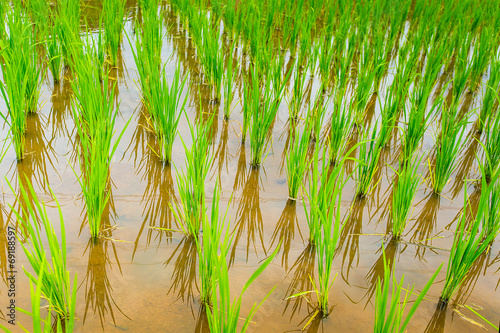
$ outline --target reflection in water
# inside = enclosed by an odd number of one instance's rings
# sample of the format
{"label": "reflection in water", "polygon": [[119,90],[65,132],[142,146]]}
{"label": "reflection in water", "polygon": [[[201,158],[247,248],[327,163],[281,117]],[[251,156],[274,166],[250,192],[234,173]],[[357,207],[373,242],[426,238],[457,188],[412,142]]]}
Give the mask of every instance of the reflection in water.
{"label": "reflection in water", "polygon": [[63,77],[61,83],[54,83],[52,94],[50,100],[51,103],[50,120],[49,122],[52,128],[51,134],[53,138],[62,137],[71,137],[73,133],[69,133],[67,124],[68,114],[71,112],[70,109],[71,92],[72,92],[70,81],[67,77]]}
{"label": "reflection in water", "polygon": [[[387,262],[389,269],[389,277],[392,273],[392,269],[394,268],[394,262],[400,243],[394,241],[390,241],[386,246],[383,252],[381,247],[377,252],[381,252],[381,254],[369,271],[365,277],[365,281],[367,285],[367,291],[362,299],[366,298],[366,303],[365,308],[370,303],[373,296],[376,290],[377,284],[379,280],[382,286],[384,282],[384,251],[385,253],[385,258]],[[400,252],[402,253],[404,250],[403,248]]]}
{"label": "reflection in water", "polygon": [[455,231],[455,227],[460,219],[464,213],[464,209],[466,214],[465,219],[465,227],[469,229],[470,223],[474,222],[476,217],[480,199],[481,197],[481,188],[477,183],[472,183],[474,189],[472,193],[467,197],[467,204],[462,207],[451,222],[445,226],[445,229],[453,232]]}
{"label": "reflection in water", "polygon": [[288,153],[288,152],[291,142],[293,142],[295,137],[295,129],[294,122],[290,122],[290,120],[289,119],[285,125],[284,130],[279,139],[282,140],[283,135],[286,135],[286,139],[284,143],[284,147],[282,152],[278,169],[278,176],[282,176],[286,169],[286,161]]}
{"label": "reflection in water", "polygon": [[122,272],[116,248],[112,240],[101,238],[94,239],[90,239],[86,248],[84,254],[88,251],[88,264],[85,279],[81,282],[85,284],[85,295],[86,303],[83,323],[85,324],[89,309],[93,309],[93,315],[98,314],[103,330],[106,320],[106,315],[110,315],[114,325],[116,325],[114,313],[114,307],[127,318],[130,319],[120,308],[116,303],[112,295],[113,289],[109,280],[107,270],[113,269],[113,265],[110,259],[110,253],[112,251],[121,275]]}
{"label": "reflection in water", "polygon": [[246,155],[245,149],[245,145],[246,144],[242,143],[239,148],[239,156],[235,178],[233,186],[233,192],[237,191],[239,189],[243,186],[244,181],[247,170]]}
{"label": "reflection in water", "polygon": [[438,305],[432,317],[425,330],[425,333],[443,333],[446,320],[447,307],[443,309],[439,306]]}
{"label": "reflection in water", "polygon": [[[213,160],[213,166],[217,162],[218,175],[218,179],[222,179],[223,175],[222,174],[222,170],[225,163],[226,168],[225,172],[224,177],[229,174],[228,166],[229,162],[228,145],[228,141],[229,135],[228,131],[229,125],[228,127],[228,122],[224,120],[219,142],[218,147],[215,153],[215,157]],[[218,122],[215,119],[214,122]]]}
{"label": "reflection in water", "polygon": [[457,166],[456,171],[456,176],[451,189],[451,198],[454,199],[459,195],[464,188],[464,183],[469,177],[469,173],[474,162],[476,158],[477,150],[479,144],[480,134],[476,133],[474,127],[469,134],[469,144],[465,150]]}
{"label": "reflection in water", "polygon": [[350,215],[342,229],[340,239],[343,240],[335,254],[336,255],[342,253],[342,266],[341,275],[344,281],[349,285],[349,275],[355,261],[355,267],[357,267],[359,263],[359,239],[362,232],[363,220],[363,213],[367,202],[366,198],[355,199],[351,209]]}
{"label": "reflection in water", "polygon": [[147,224],[147,232],[145,250],[149,247],[154,235],[156,244],[159,247],[163,239],[169,244],[172,236],[172,231],[162,230],[154,230],[154,228],[168,229],[172,229],[173,214],[171,208],[174,200],[176,200],[173,180],[170,166],[164,166],[158,159],[148,164],[144,164],[145,171],[143,174],[142,181],[146,177],[147,184],[141,202],[144,207],[142,215],[143,220],[136,239],[132,256],[133,261],[142,235]]}
{"label": "reflection in water", "polygon": [[464,280],[460,286],[457,292],[455,302],[459,304],[465,304],[470,296],[475,287],[480,276],[482,275],[484,276],[488,267],[488,259],[491,253],[492,252],[487,251],[482,253],[476,260],[468,271],[466,276]]}
{"label": "reflection in water", "polygon": [[263,235],[263,220],[260,206],[259,189],[259,169],[250,168],[247,180],[243,189],[236,215],[236,223],[232,232],[234,239],[229,261],[229,267],[234,264],[236,256],[236,250],[241,239],[246,230],[247,237],[246,250],[246,260],[247,262],[251,245],[252,245],[256,254],[257,254],[256,239],[258,237],[264,253],[266,253]]}
{"label": "reflection in water", "polygon": [[[291,314],[290,318],[293,318],[295,314],[300,313],[305,297],[300,297],[288,298],[291,296],[304,291],[312,290],[313,288],[311,281],[315,279],[315,261],[316,251],[314,246],[309,243],[297,259],[287,275],[292,271],[294,272],[289,286],[287,289],[285,296],[285,307],[282,314],[284,314],[291,304]],[[315,308],[309,305],[309,309]]]}
{"label": "reflection in water", "polygon": [[203,304],[199,306],[199,308],[197,318],[196,320],[195,333],[210,333],[210,332],[207,313],[205,306]]}
{"label": "reflection in water", "polygon": [[303,237],[300,230],[299,222],[297,216],[297,205],[295,200],[288,199],[281,215],[277,223],[271,238],[271,247],[276,246],[281,242],[281,249],[283,250],[281,263],[284,267],[286,272],[288,269],[288,257],[292,242],[295,236],[295,225],[297,228],[297,230],[303,242]]}
{"label": "reflection in water", "polygon": [[426,252],[432,244],[432,239],[436,237],[433,233],[436,226],[436,221],[437,213],[439,210],[441,196],[431,193],[414,206],[418,206],[422,201],[426,201],[422,209],[416,218],[416,222],[409,231],[409,233],[414,232],[410,238],[410,242],[423,246],[417,246],[416,251],[416,256],[421,260],[423,260]]}
{"label": "reflection in water", "polygon": [[172,284],[168,291],[169,294],[172,291],[177,294],[177,298],[185,302],[185,300],[192,301],[194,300],[195,288],[198,289],[196,276],[197,260],[197,253],[196,240],[186,235],[179,243],[171,255],[163,265],[168,266],[174,258],[172,277],[171,280]]}

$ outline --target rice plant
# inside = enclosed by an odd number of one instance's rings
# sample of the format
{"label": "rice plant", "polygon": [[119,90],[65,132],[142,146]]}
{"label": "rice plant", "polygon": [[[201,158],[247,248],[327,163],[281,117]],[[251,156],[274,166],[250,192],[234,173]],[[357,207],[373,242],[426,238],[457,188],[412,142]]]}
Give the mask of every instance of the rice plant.
{"label": "rice plant", "polygon": [[[203,232],[201,241],[196,238],[199,257],[199,274],[201,278],[201,301],[208,305],[212,305],[212,287],[217,285],[217,281],[214,282],[217,272],[215,270],[222,264],[218,262],[222,257],[225,258],[229,249],[229,245],[231,240],[230,233],[228,229],[230,221],[226,221],[228,209],[221,220],[219,216],[220,188],[218,180],[215,185],[211,208],[210,217],[204,215],[202,224]],[[225,251],[223,256],[219,256],[219,251]]]}
{"label": "rice plant", "polygon": [[381,151],[379,139],[379,134],[378,124],[375,124],[370,136],[368,129],[363,130],[362,139],[363,143],[360,145],[358,159],[358,165],[356,169],[356,197],[363,197],[367,195],[372,191],[376,184],[373,184],[373,179],[378,167]]}
{"label": "rice plant", "polygon": [[25,98],[28,84],[27,79],[22,70],[19,57],[8,47],[2,50],[1,54],[4,60],[2,67],[3,76],[5,83],[0,80],[0,89],[7,108],[7,113],[0,112],[0,115],[9,126],[10,135],[16,155],[17,160],[23,160],[25,152],[25,137],[26,127]]}
{"label": "rice plant", "polygon": [[388,144],[392,134],[394,128],[398,120],[401,105],[404,109],[404,103],[401,103],[402,95],[402,89],[395,80],[388,90],[383,105],[380,101],[381,117],[381,125],[379,142],[381,147],[386,147]]}
{"label": "rice plant", "polygon": [[[335,279],[332,274],[333,259],[343,226],[341,223],[341,207],[342,191],[345,185],[346,181],[344,174],[344,165],[345,157],[329,171],[329,161],[325,157],[319,164],[319,149],[317,149],[314,154],[312,165],[314,166],[310,176],[307,196],[309,203],[309,208],[304,204],[305,213],[309,229],[309,241],[315,248],[318,261],[318,283],[311,281],[314,290],[301,292],[290,297],[295,297],[313,293],[315,294],[318,302],[318,312],[324,317],[328,316],[329,312],[328,303],[329,293]],[[323,156],[327,156],[325,147],[323,150]]]}
{"label": "rice plant", "polygon": [[420,174],[418,174],[418,168],[422,158],[416,157],[410,162],[400,166],[400,171],[395,173],[398,175],[397,181],[393,182],[392,200],[392,208],[391,212],[392,218],[392,232],[393,238],[397,240],[401,238],[405,229],[408,219],[409,219],[412,206],[416,193],[420,184]]}
{"label": "rice plant", "polygon": [[46,28],[47,30],[45,34],[46,38],[46,46],[48,61],[48,66],[52,75],[52,77],[55,83],[58,83],[61,78],[62,65],[63,63],[62,51],[61,36],[60,38],[61,25],[60,21],[54,16],[52,25]]}
{"label": "rice plant", "polygon": [[[278,96],[275,97],[271,89],[271,80],[267,78],[264,84],[262,95],[258,96],[253,95],[251,115],[250,132],[251,162],[252,166],[257,167],[262,164],[267,147],[269,143],[268,136],[269,131],[275,119],[281,100],[281,94],[284,88],[283,84],[280,90]],[[252,86],[258,83],[256,82],[252,82]],[[257,88],[253,87],[253,91]],[[259,98],[256,101],[255,98]]]}
{"label": "rice plant", "polygon": [[495,170],[499,169],[500,161],[500,116],[497,115],[495,118],[490,118],[485,132],[485,142],[483,146],[485,152],[484,173],[487,180],[490,180]]}
{"label": "rice plant", "polygon": [[109,170],[113,156],[126,127],[126,125],[113,144],[111,142],[114,135],[114,126],[117,114],[117,109],[114,104],[114,88],[109,88],[107,74],[102,78],[104,82],[100,82],[101,69],[94,65],[94,56],[88,52],[84,57],[77,60],[73,64],[76,74],[76,78],[72,83],[74,98],[72,102],[72,108],[80,143],[78,153],[81,171],[81,175],[78,179],[82,190],[86,208],[91,237],[95,240],[99,235],[102,216],[110,195],[109,186]]}
{"label": "rice plant", "polygon": [[[29,180],[26,179],[27,189],[20,185],[22,200],[26,203],[20,212],[11,207],[17,218],[22,224],[21,232],[24,239],[30,239],[25,243],[20,243],[32,269],[33,273],[25,269],[25,272],[31,283],[36,283],[41,280],[38,285],[41,293],[49,302],[49,309],[57,315],[58,320],[69,332],[73,330],[75,309],[77,282],[76,273],[72,284],[66,261],[67,256],[65,224],[59,204],[53,193],[51,192],[58,209],[61,232],[58,238],[51,220],[48,216],[45,203],[38,198]],[[48,252],[46,249],[44,244],[48,244]]]}
{"label": "rice plant", "polygon": [[274,252],[264,261],[260,265],[247,281],[238,297],[232,300],[231,299],[228,270],[226,259],[226,255],[230,244],[227,244],[228,248],[224,248],[225,244],[221,244],[220,253],[216,261],[217,266],[214,270],[214,275],[212,282],[211,292],[212,306],[206,308],[210,332],[214,333],[225,332],[238,332],[238,322],[242,319],[243,323],[239,332],[244,333],[248,328],[253,317],[262,304],[272,292],[274,287],[258,305],[255,303],[246,317],[242,318],[240,314],[241,310],[242,298],[244,294],[253,282],[257,279],[273,260],[280,249],[279,245]]}
{"label": "rice plant", "polygon": [[[399,283],[392,274],[392,289],[390,285],[391,271],[394,271],[389,266],[384,253],[383,255],[384,273],[383,283],[378,277],[376,289],[375,310],[374,333],[400,333],[405,332],[409,322],[442,268],[442,263],[423,288],[404,318],[405,309],[410,301],[410,297],[413,293],[413,288],[404,288],[404,274]],[[401,299],[402,290],[406,291],[402,301]]]}
{"label": "rice plant", "polygon": [[233,100],[234,94],[233,86],[234,84],[234,77],[237,72],[239,67],[237,62],[235,66],[233,63],[233,53],[235,45],[235,42],[233,42],[229,50],[229,56],[227,62],[227,64],[223,81],[224,81],[224,119],[227,121],[230,117],[232,110],[231,105]]}
{"label": "rice plant", "polygon": [[177,180],[180,203],[174,202],[175,206],[174,215],[179,222],[182,230],[185,234],[197,238],[205,213],[206,208],[205,195],[205,183],[208,172],[212,163],[213,157],[210,151],[210,142],[209,135],[210,125],[213,120],[213,118],[204,124],[197,122],[194,126],[189,123],[191,133],[192,145],[189,149],[183,141],[186,157],[185,170],[181,171],[177,170]]}
{"label": "rice plant", "polygon": [[58,12],[59,16],[58,19],[61,24],[61,28],[60,33],[62,54],[65,67],[71,67],[75,60],[72,58],[79,54],[79,49],[81,49],[81,44],[79,43],[80,19],[81,10],[80,5],[80,0],[60,0],[57,4]]}
{"label": "rice plant", "polygon": [[490,30],[484,27],[476,40],[472,56],[472,60],[470,76],[469,88],[472,92],[476,91],[481,82],[482,77],[489,63],[494,51],[494,44],[492,39]]}
{"label": "rice plant", "polygon": [[290,123],[296,123],[300,115],[301,107],[303,102],[305,86],[306,84],[307,70],[301,70],[299,65],[297,61],[296,66],[294,72],[295,74],[293,82],[292,95],[289,107],[289,111]]}
{"label": "rice plant", "polygon": [[443,109],[441,123],[441,134],[436,147],[435,164],[430,168],[431,170],[430,176],[433,189],[435,193],[441,193],[451,176],[456,167],[455,161],[462,146],[462,141],[465,131],[465,122],[457,119],[457,106],[454,102],[451,108],[446,107]]}
{"label": "rice plant", "polygon": [[118,54],[121,42],[122,42],[122,32],[124,24],[124,17],[126,1],[122,0],[103,0],[103,18],[105,37],[105,42],[107,54],[107,58],[111,66],[116,66],[118,63]]}
{"label": "rice plant", "polygon": [[[485,177],[482,177],[482,190],[476,214],[473,220],[469,224],[467,221],[468,210],[464,209],[461,214],[454,237],[447,268],[445,283],[440,299],[440,304],[447,304],[462,284],[472,266],[479,256],[486,251],[496,236],[500,228],[500,224],[492,225],[492,229],[484,228],[482,221],[484,219],[488,220],[488,216],[490,212],[489,207],[490,195],[492,191],[496,191],[494,182],[487,184]],[[468,205],[467,191],[464,191],[464,207]],[[498,179],[498,172],[494,177],[495,181]]]}
{"label": "rice plant", "polygon": [[297,199],[297,195],[300,187],[302,185],[304,176],[309,167],[308,154],[310,131],[310,126],[306,125],[301,135],[297,129],[293,129],[294,132],[291,139],[292,141],[290,146],[287,151],[286,160],[289,198],[294,200]]}
{"label": "rice plant", "polygon": [[[172,158],[172,150],[175,139],[177,135],[177,129],[180,118],[184,110],[187,101],[188,91],[184,92],[187,80],[187,76],[182,80],[180,77],[180,62],[176,69],[170,87],[167,81],[165,68],[159,73],[160,69],[156,70],[152,67],[152,73],[158,73],[154,77],[159,77],[159,79],[154,79],[150,80],[148,90],[144,91],[144,99],[151,116],[150,121],[158,140],[160,149],[157,153],[162,161],[169,164]],[[181,96],[185,93],[184,98]]]}
{"label": "rice plant", "polygon": [[493,118],[493,117],[496,112],[498,102],[498,98],[500,91],[500,59],[496,58],[498,59],[493,60],[490,67],[490,76],[484,88],[484,94],[480,108],[477,123],[477,130],[481,133],[484,129],[487,124],[489,119]]}

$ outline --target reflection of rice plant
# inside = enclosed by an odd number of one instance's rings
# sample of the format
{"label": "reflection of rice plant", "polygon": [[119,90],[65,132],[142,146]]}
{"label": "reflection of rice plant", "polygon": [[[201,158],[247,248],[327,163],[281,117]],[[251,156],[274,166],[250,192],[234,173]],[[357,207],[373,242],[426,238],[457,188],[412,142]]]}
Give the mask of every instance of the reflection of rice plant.
{"label": "reflection of rice plant", "polygon": [[231,106],[233,99],[233,90],[234,78],[235,74],[238,70],[239,66],[237,62],[235,67],[233,61],[233,54],[235,43],[233,42],[229,50],[229,54],[226,68],[224,78],[224,116],[225,120],[228,120],[232,111]]}
{"label": "reflection of rice plant", "polygon": [[[445,281],[445,285],[440,298],[440,302],[446,304],[456,292],[463,282],[466,277],[468,272],[478,257],[485,252],[498,233],[500,226],[498,222],[497,207],[490,211],[490,204],[491,196],[495,199],[498,189],[495,184],[498,178],[498,173],[492,178],[495,180],[488,185],[485,178],[482,179],[482,190],[475,218],[469,223],[467,223],[468,216],[467,209],[463,210],[458,224],[450,254]],[[468,206],[467,191],[464,191],[464,205]],[[497,215],[496,218],[490,214]]]}
{"label": "reflection of rice plant", "polygon": [[417,172],[421,158],[416,157],[408,163],[401,165],[399,173],[397,171],[398,179],[393,183],[392,202],[392,234],[395,239],[399,239],[401,238],[407,223],[415,196],[419,186],[420,182],[419,180],[420,176]]}
{"label": "reflection of rice plant", "polygon": [[[22,200],[27,204],[20,213],[14,209],[17,219],[24,225],[21,229],[23,238],[30,240],[26,243],[20,243],[34,273],[24,270],[31,283],[36,283],[42,295],[49,301],[49,309],[55,313],[62,325],[71,332],[73,328],[76,294],[76,274],[72,285],[66,262],[66,243],[65,226],[59,204],[54,197],[59,213],[61,233],[58,240],[53,224],[48,216],[45,203],[37,198],[31,183],[27,180],[27,189],[21,186]],[[48,251],[46,251],[45,241],[48,245]],[[29,200],[29,196],[34,199]]]}
{"label": "reflection of rice plant", "polygon": [[[409,297],[413,294],[413,287],[410,289],[405,289],[403,285],[404,281],[404,274],[399,284],[392,275],[392,289],[390,283],[391,270],[387,261],[383,253],[384,269],[384,279],[381,281],[380,276],[377,281],[375,307],[375,312],[374,333],[405,332],[408,324],[420,304],[440,271],[442,264],[429,280],[417,297],[404,319],[405,309],[409,301]],[[406,292],[402,302],[401,297],[402,289]]]}

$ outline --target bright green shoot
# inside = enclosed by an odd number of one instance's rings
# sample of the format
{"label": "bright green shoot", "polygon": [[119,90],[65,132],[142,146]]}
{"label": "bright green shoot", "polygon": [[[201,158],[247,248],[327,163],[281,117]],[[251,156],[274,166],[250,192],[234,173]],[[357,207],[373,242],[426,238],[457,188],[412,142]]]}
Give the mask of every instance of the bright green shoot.
{"label": "bright green shoot", "polygon": [[[187,76],[182,80],[180,76],[180,62],[175,71],[173,79],[169,87],[166,76],[166,70],[164,69],[154,77],[160,77],[160,79],[150,80],[148,90],[144,91],[144,99],[150,114],[150,121],[154,130],[159,143],[160,149],[158,153],[162,161],[168,164],[171,163],[173,146],[177,133],[177,129],[180,118],[184,110],[187,101],[188,91],[184,92],[187,80]],[[159,69],[152,72],[159,72]],[[181,97],[184,93],[184,98]]]}
{"label": "bright green shoot", "polygon": [[46,45],[48,61],[48,66],[52,75],[54,82],[58,83],[61,78],[61,73],[63,60],[62,53],[62,49],[60,33],[61,29],[61,24],[54,15],[52,25],[47,28],[47,32],[45,33],[46,39]]}
{"label": "bright green shoot", "polygon": [[[490,213],[490,195],[499,195],[491,192],[496,191],[495,184],[498,178],[498,172],[493,177],[494,180],[488,185],[484,176],[482,179],[482,190],[475,218],[472,222],[467,223],[468,209],[463,210],[458,224],[450,254],[445,281],[445,285],[440,298],[440,302],[447,304],[460,287],[466,277],[468,272],[479,256],[487,250],[499,231],[500,225],[497,223],[492,226],[492,231],[482,223],[482,220],[490,221],[489,217]],[[468,206],[467,191],[464,191],[464,205]],[[495,208],[492,213],[497,213]]]}
{"label": "bright green shoot", "polygon": [[287,152],[286,159],[289,196],[290,199],[297,199],[299,189],[303,182],[304,176],[309,167],[310,161],[308,161],[308,153],[310,133],[310,126],[306,126],[304,130],[300,136],[298,129],[291,129],[294,131],[291,144]]}
{"label": "bright green shoot", "polygon": [[483,171],[485,174],[487,180],[490,180],[495,170],[499,169],[500,161],[500,116],[497,115],[495,118],[490,118],[488,125],[486,128],[484,149],[485,151],[485,166]]}
{"label": "bright green shoot", "polygon": [[420,174],[418,174],[418,168],[422,158],[416,157],[410,162],[400,166],[400,170],[397,174],[398,178],[393,184],[392,201],[392,232],[394,240],[399,240],[402,236],[411,212],[412,205],[417,191],[420,184]]}
{"label": "bright green shoot", "polygon": [[180,203],[174,202],[176,208],[174,211],[176,218],[179,222],[181,228],[184,233],[193,237],[197,237],[206,212],[205,191],[205,183],[213,158],[210,152],[210,141],[209,137],[210,125],[214,118],[211,118],[207,123],[196,123],[194,127],[188,121],[191,133],[192,145],[189,149],[183,141],[186,157],[186,166],[184,171],[177,170],[177,180]]}
{"label": "bright green shoot", "polygon": [[[219,180],[215,185],[210,217],[204,216],[202,225],[203,231],[202,240],[200,241],[196,238],[199,256],[199,269],[201,281],[201,301],[208,305],[212,305],[212,287],[217,285],[217,281],[213,281],[217,275],[216,270],[222,265],[218,261],[226,256],[229,249],[229,244],[231,240],[229,229],[229,222],[227,219],[228,208],[222,220],[220,219],[219,214],[220,191]],[[224,256],[219,256],[219,251],[225,251]]]}
{"label": "bright green shoot", "polygon": [[278,246],[271,256],[264,261],[251,276],[245,284],[239,296],[232,301],[231,299],[228,270],[226,256],[230,243],[227,248],[221,248],[219,257],[216,261],[218,265],[214,271],[215,275],[212,281],[212,286],[211,290],[212,294],[212,307],[206,307],[210,332],[215,333],[229,333],[238,332],[239,321],[242,320],[242,325],[239,332],[244,333],[248,328],[254,315],[273,290],[258,304],[254,304],[246,318],[241,318],[240,314],[243,294],[247,291],[250,286],[262,273],[274,259],[279,250],[280,246]]}
{"label": "bright green shoot", "polygon": [[455,161],[462,146],[462,141],[465,131],[465,122],[457,120],[456,104],[450,108],[447,107],[443,109],[441,123],[441,136],[437,143],[436,150],[435,165],[429,169],[431,169],[431,181],[434,192],[438,194],[441,193],[451,176],[456,167]]}
{"label": "bright green shoot", "polygon": [[496,110],[496,104],[498,100],[498,96],[500,92],[500,59],[496,59],[492,61],[490,69],[490,76],[484,88],[484,94],[481,106],[480,107],[479,115],[477,123],[477,128],[479,132],[482,132],[487,125],[488,125],[489,119],[495,118],[493,116]]}
{"label": "bright green shoot", "polygon": [[[394,276],[392,276],[392,289],[390,285],[391,270],[385,256],[385,251],[383,255],[384,269],[384,278],[382,283],[378,278],[376,289],[375,312],[374,333],[404,333],[412,317],[436,278],[441,269],[443,264],[442,263],[424,287],[420,293],[405,317],[404,316],[406,307],[410,301],[410,298],[413,293],[414,286],[410,289],[404,287],[404,275],[398,283]],[[403,300],[401,300],[402,290],[406,290]]]}
{"label": "bright green shoot", "polygon": [[93,54],[88,53],[82,58],[77,60],[73,65],[77,78],[72,84],[75,95],[72,105],[75,121],[80,141],[80,148],[78,152],[82,176],[78,177],[85,202],[91,237],[95,240],[99,235],[102,216],[110,195],[109,186],[110,181],[109,172],[111,162],[120,140],[127,126],[123,130],[116,139],[113,145],[111,141],[114,135],[114,126],[117,113],[114,102],[114,88],[109,88],[107,74],[103,79],[102,85],[100,81],[101,69],[95,66]]}
{"label": "bright green shoot", "polygon": [[105,44],[109,62],[112,66],[116,66],[118,63],[118,54],[121,42],[122,42],[122,34],[124,23],[124,17],[126,0],[103,0],[103,16],[105,36]]}
{"label": "bright green shoot", "polygon": [[[281,100],[281,94],[284,88],[283,84],[278,95],[274,96],[271,87],[271,80],[268,78],[264,84],[262,97],[252,96],[259,99],[252,101],[250,132],[251,160],[252,166],[256,167],[260,166],[265,158],[264,156],[269,143],[268,134],[274,122]],[[258,84],[255,80],[252,85]],[[255,86],[252,90],[256,90]]]}
{"label": "bright green shoot", "polygon": [[379,135],[378,124],[376,123],[370,135],[368,129],[362,131],[362,140],[364,143],[360,145],[358,160],[358,165],[356,169],[356,197],[363,197],[369,194],[377,184],[373,184],[373,179],[378,168],[381,151],[379,140]]}
{"label": "bright green shoot", "polygon": [[335,94],[334,101],[334,106],[330,122],[331,126],[328,140],[329,148],[329,156],[330,164],[335,164],[341,160],[345,152],[345,150],[348,145],[349,136],[352,130],[354,119],[351,110],[346,103],[343,103],[343,97],[345,93],[345,88]]}
{"label": "bright green shoot", "polygon": [[[32,283],[36,283],[44,297],[49,300],[49,309],[58,315],[58,320],[62,322],[69,332],[73,330],[77,284],[76,273],[72,284],[66,261],[67,257],[65,227],[61,210],[56,198],[52,195],[58,208],[61,232],[59,239],[56,233],[53,224],[48,216],[45,203],[38,198],[30,182],[27,178],[27,190],[21,185],[21,192],[22,198],[17,198],[24,201],[26,205],[22,212],[16,210],[11,206],[17,218],[23,225],[21,231],[24,239],[30,239],[26,243],[20,242],[26,256],[34,273],[30,273],[25,269],[26,274]],[[29,200],[31,196],[35,200]],[[46,248],[46,244],[48,244],[48,252]]]}

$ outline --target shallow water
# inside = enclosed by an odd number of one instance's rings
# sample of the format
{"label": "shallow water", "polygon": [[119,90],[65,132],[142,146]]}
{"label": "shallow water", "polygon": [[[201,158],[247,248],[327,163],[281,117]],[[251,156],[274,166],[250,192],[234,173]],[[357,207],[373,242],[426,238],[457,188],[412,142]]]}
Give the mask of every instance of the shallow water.
{"label": "shallow water", "polygon": [[[446,265],[458,217],[463,207],[464,178],[473,179],[479,177],[475,154],[480,148],[471,135],[461,154],[459,165],[441,197],[433,196],[427,183],[421,183],[403,242],[396,245],[386,237],[394,172],[389,166],[397,165],[400,142],[394,140],[385,152],[377,177],[380,181],[371,195],[364,199],[354,199],[355,182],[351,179],[344,190],[342,205],[345,213],[343,236],[333,266],[338,274],[330,295],[331,315],[326,319],[311,318],[315,310],[302,298],[286,299],[295,293],[311,289],[309,274],[314,275],[315,252],[308,244],[308,230],[302,202],[289,201],[284,162],[288,136],[288,109],[284,101],[273,128],[273,141],[263,165],[258,171],[249,167],[250,146],[240,144],[241,105],[237,104],[229,121],[225,123],[218,106],[209,102],[207,87],[202,84],[194,47],[186,32],[173,25],[165,36],[162,57],[171,76],[179,60],[184,74],[189,73],[189,91],[187,114],[191,122],[196,118],[216,113],[212,134],[214,159],[205,191],[211,194],[218,176],[222,188],[221,209],[228,207],[234,243],[229,252],[231,289],[236,295],[261,261],[274,251],[281,239],[282,246],[275,260],[244,295],[242,314],[247,314],[254,303],[260,301],[275,288],[254,317],[249,332],[284,332],[299,331],[305,326],[306,332],[364,332],[372,330],[376,281],[383,276],[382,246],[390,260],[395,262],[394,273],[398,279],[404,274],[405,282],[420,290],[442,262]],[[179,136],[174,146],[172,167],[162,165],[150,147],[156,147],[154,135],[148,130],[137,86],[138,78],[129,44],[125,41],[122,50],[122,63],[109,74],[116,78],[119,114],[116,124],[117,133],[131,120],[119,145],[111,170],[113,186],[109,208],[106,213],[106,237],[94,244],[90,242],[83,201],[75,173],[79,174],[75,145],[75,129],[70,108],[71,88],[67,79],[55,86],[49,76],[43,86],[40,113],[28,118],[27,157],[17,164],[12,147],[0,165],[3,197],[0,236],[1,310],[6,311],[6,225],[16,222],[9,205],[18,209],[23,203],[16,200],[19,190],[18,177],[26,177],[34,184],[37,194],[46,201],[57,229],[57,210],[50,196],[49,186],[61,206],[66,226],[69,271],[78,276],[77,314],[77,332],[94,332],[103,329],[108,332],[208,332],[206,319],[200,310],[195,243],[179,233],[162,231],[151,227],[176,228],[168,202],[177,195],[176,170],[184,167],[184,149]],[[481,257],[472,269],[466,282],[446,311],[435,310],[445,275],[445,266],[410,323],[409,332],[478,332],[484,330],[461,315],[485,324],[475,315],[457,304],[481,306],[480,314],[496,323],[500,315],[498,242],[494,242],[490,254]],[[30,309],[29,284],[21,267],[29,265],[17,243],[17,306]],[[421,151],[432,155],[435,126],[431,126],[425,136]],[[136,5],[129,1],[127,33],[132,36]],[[182,118],[178,134],[190,145],[188,123]],[[466,188],[471,203],[477,203],[480,191],[471,183]],[[470,108],[476,108],[481,97],[481,92],[470,96]],[[169,26],[177,20],[166,6],[165,23]],[[17,320],[29,329],[30,318],[17,312]],[[315,79],[310,82],[311,96],[315,96],[320,83]],[[419,168],[427,178],[427,161]],[[378,101],[373,109],[373,119],[378,115]],[[6,138],[6,127],[1,130],[0,139]],[[242,82],[240,78],[237,85],[239,93]]]}

